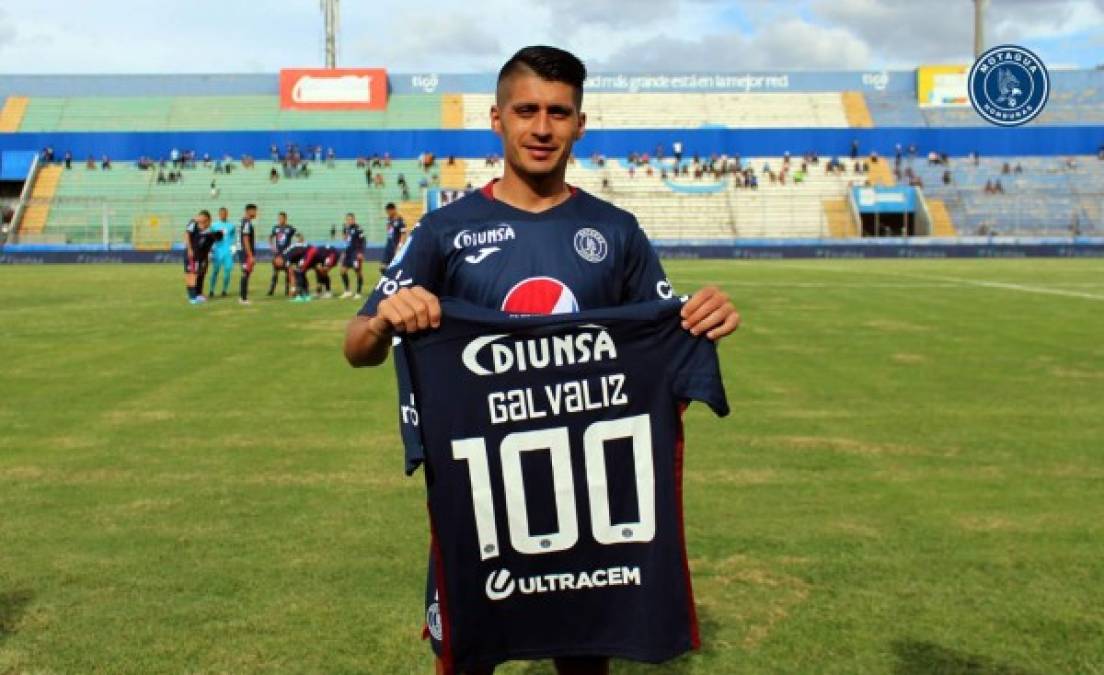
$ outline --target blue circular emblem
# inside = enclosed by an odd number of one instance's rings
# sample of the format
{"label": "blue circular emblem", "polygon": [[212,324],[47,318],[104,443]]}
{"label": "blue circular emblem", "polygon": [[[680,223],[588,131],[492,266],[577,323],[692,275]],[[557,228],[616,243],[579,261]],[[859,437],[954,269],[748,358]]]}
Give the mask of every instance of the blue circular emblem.
{"label": "blue circular emblem", "polygon": [[1011,45],[1003,45],[989,49],[979,57],[969,72],[967,84],[971,103],[980,116],[993,124],[1001,126],[1017,126],[1027,123],[1041,113],[1049,98],[1050,80],[1046,67],[1034,53],[1022,47]]}
{"label": "blue circular emblem", "polygon": [[577,253],[584,259],[590,262],[595,263],[600,262],[605,259],[608,252],[608,245],[603,235],[594,228],[584,227],[576,232],[574,239],[574,246]]}

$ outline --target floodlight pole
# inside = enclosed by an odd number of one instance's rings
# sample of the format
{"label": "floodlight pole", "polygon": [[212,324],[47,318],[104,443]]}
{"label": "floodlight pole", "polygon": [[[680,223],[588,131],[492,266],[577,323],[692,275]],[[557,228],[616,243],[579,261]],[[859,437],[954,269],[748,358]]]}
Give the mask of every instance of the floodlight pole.
{"label": "floodlight pole", "polygon": [[984,26],[985,10],[990,0],[973,0],[974,6],[974,55],[975,59],[981,56],[985,49]]}
{"label": "floodlight pole", "polygon": [[339,0],[320,0],[320,7],[324,17],[325,64],[327,68],[332,69],[336,67],[337,44],[337,35],[339,31]]}

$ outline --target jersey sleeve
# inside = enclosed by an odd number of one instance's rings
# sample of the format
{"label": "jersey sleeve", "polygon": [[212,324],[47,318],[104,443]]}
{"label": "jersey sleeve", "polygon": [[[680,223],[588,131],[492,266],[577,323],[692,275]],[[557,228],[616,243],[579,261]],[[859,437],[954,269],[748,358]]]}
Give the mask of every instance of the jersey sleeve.
{"label": "jersey sleeve", "polygon": [[372,316],[376,314],[379,303],[402,288],[420,286],[436,295],[441,295],[441,277],[445,262],[442,258],[433,233],[428,226],[423,225],[414,229],[404,244],[395,254],[390,264],[363,306],[357,313],[362,316]]}
{"label": "jersey sleeve", "polygon": [[673,396],[680,401],[696,400],[706,403],[717,416],[725,417],[730,411],[721,373],[716,344],[704,337],[690,335],[676,321],[670,330],[671,335],[668,365],[668,374]]}
{"label": "jersey sleeve", "polygon": [[622,304],[627,304],[650,301],[662,298],[669,298],[673,296],[673,291],[657,255],[643,229],[633,220],[634,228],[626,246],[624,266],[625,274],[622,289]]}

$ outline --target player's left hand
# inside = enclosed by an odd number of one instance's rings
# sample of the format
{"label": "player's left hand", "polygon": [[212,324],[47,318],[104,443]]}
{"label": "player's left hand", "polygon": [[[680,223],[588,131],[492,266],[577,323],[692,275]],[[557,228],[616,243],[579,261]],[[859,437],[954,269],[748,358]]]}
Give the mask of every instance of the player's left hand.
{"label": "player's left hand", "polygon": [[708,286],[699,290],[686,302],[681,311],[682,327],[695,335],[704,335],[709,339],[715,341],[732,333],[740,326],[741,317],[727,295],[714,286]]}

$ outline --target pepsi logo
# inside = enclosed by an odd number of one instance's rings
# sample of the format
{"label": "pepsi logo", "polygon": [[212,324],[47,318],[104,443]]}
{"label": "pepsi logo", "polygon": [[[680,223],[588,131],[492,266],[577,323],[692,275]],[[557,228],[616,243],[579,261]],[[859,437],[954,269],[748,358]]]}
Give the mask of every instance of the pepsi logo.
{"label": "pepsi logo", "polygon": [[571,289],[557,279],[542,276],[527,278],[516,284],[507,292],[501,307],[502,311],[515,314],[534,314],[543,315],[573,313],[579,311],[579,305]]}

